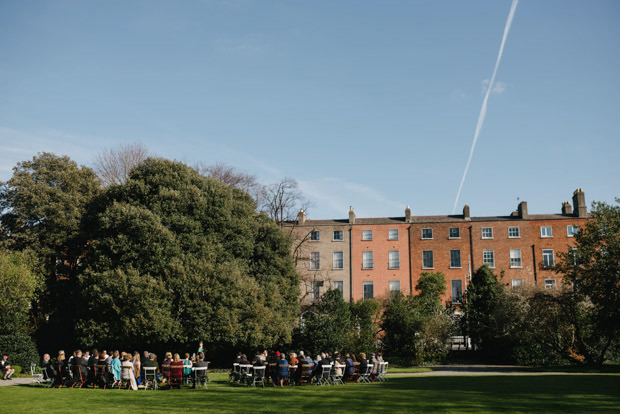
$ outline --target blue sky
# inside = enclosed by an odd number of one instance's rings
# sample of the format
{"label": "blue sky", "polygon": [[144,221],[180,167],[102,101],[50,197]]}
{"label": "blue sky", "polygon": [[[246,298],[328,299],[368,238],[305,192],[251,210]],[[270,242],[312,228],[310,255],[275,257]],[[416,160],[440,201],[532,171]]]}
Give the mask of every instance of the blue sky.
{"label": "blue sky", "polygon": [[[54,1],[4,0],[0,6],[0,180],[7,180],[15,164],[45,150],[70,156],[80,164],[91,165],[96,153],[124,142],[143,141],[155,154],[193,164],[223,162],[256,175],[267,184],[287,175],[298,180],[305,194],[316,203],[309,218],[343,218],[352,204],[360,217],[401,216],[409,203],[415,215],[450,214],[465,166],[483,97],[484,81],[491,78],[511,1],[261,1],[245,0],[181,1]],[[504,215],[517,208],[517,198],[528,201],[530,213],[556,213],[576,188],[583,187],[587,200],[611,201],[620,194],[620,1],[546,1],[520,0],[489,101],[485,122],[458,205],[470,204],[472,215]]]}

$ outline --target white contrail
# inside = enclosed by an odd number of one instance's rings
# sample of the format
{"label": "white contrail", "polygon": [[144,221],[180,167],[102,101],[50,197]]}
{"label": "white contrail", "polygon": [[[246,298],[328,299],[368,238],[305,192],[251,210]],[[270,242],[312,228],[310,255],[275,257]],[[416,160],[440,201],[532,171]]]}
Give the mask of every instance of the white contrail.
{"label": "white contrail", "polygon": [[478,120],[473,141],[468,159],[460,185],[457,194],[453,208],[452,214],[455,214],[456,209],[467,173],[470,165],[477,141],[485,119],[488,99],[494,84],[496,75],[502,56],[505,44],[511,25],[518,2],[518,0],[513,0],[504,31],[498,55],[491,79],[486,90]]}

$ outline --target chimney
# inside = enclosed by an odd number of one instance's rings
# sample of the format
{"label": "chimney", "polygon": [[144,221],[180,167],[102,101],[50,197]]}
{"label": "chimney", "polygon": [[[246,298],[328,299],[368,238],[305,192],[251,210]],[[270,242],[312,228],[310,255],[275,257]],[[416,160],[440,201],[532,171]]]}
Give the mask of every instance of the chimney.
{"label": "chimney", "polygon": [[355,224],[355,222],[356,216],[354,210],[352,206],[350,206],[349,217],[349,223],[351,224]]}
{"label": "chimney", "polygon": [[572,208],[571,204],[567,201],[566,201],[562,203],[562,215],[572,215]]}
{"label": "chimney", "polygon": [[465,205],[463,209],[463,215],[464,219],[468,221],[471,220],[470,215],[470,209],[469,205]]}
{"label": "chimney", "polygon": [[518,217],[522,219],[528,219],[528,211],[527,202],[525,201],[523,201],[519,203],[518,208]]}
{"label": "chimney", "polygon": [[574,192],[573,197],[574,215],[581,218],[587,216],[587,208],[585,200],[585,195],[581,187]]}
{"label": "chimney", "polygon": [[411,222],[411,210],[408,204],[405,210],[405,222]]}
{"label": "chimney", "polygon": [[307,219],[307,217],[305,211],[302,209],[300,209],[300,210],[297,217],[297,221],[299,225],[304,225]]}

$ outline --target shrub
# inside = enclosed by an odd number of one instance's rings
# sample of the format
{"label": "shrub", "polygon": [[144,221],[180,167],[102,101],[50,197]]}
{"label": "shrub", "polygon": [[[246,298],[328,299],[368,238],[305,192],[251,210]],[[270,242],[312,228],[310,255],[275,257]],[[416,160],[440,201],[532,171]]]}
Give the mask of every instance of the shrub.
{"label": "shrub", "polygon": [[5,353],[9,355],[9,359],[14,369],[18,366],[29,368],[31,363],[38,363],[39,357],[36,346],[29,336],[21,334],[15,334],[11,335],[0,335],[0,355]]}

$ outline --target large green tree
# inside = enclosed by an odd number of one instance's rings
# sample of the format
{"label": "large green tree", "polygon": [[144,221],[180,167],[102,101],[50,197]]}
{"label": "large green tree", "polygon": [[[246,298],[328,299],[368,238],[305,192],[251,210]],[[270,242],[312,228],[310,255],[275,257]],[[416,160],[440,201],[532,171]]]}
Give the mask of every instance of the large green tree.
{"label": "large green tree", "polygon": [[343,351],[345,346],[350,345],[352,338],[352,330],[351,311],[348,304],[343,300],[341,291],[337,289],[330,289],[322,295],[316,305],[309,309],[303,312],[299,325],[295,332],[294,344],[302,349],[308,351],[313,355],[320,352],[328,352]]}
{"label": "large green tree", "polygon": [[18,163],[13,169],[13,177],[0,185],[0,236],[2,244],[12,250],[32,250],[42,263],[44,268],[46,289],[33,304],[33,311],[35,322],[41,328],[38,333],[40,338],[72,338],[73,315],[75,315],[75,286],[76,275],[80,273],[88,240],[87,236],[82,232],[81,222],[87,206],[100,189],[100,183],[96,175],[91,169],[79,166],[67,156],[59,156],[49,153],[40,153],[31,160]]}
{"label": "large green tree", "polygon": [[416,364],[444,359],[447,354],[446,341],[452,329],[451,319],[441,305],[441,296],[445,290],[445,276],[440,272],[433,273],[425,272],[421,276],[415,288],[420,294],[405,296],[400,292],[393,292],[386,302],[381,325],[384,334],[383,339],[383,347],[387,358],[406,364]]}
{"label": "large green tree", "polygon": [[243,347],[267,346],[290,341],[293,322],[298,313],[298,280],[290,252],[290,241],[273,221],[255,213],[253,200],[244,192],[230,187],[216,180],[199,175],[196,171],[182,163],[150,158],[133,170],[124,184],[107,188],[91,205],[85,223],[93,241],[88,257],[88,269],[80,278],[84,311],[78,326],[83,344],[110,344],[141,345],[169,343],[186,344],[203,339],[209,351]]}
{"label": "large green tree", "polygon": [[[585,318],[579,312],[573,319],[576,326],[575,333],[579,351],[589,363],[602,364],[610,351],[619,345],[620,337],[620,205],[611,205],[601,202],[594,202],[592,210],[592,215],[580,229],[576,235],[574,248],[561,255],[561,259],[556,267],[556,271],[564,275],[564,281],[573,287],[574,303],[581,303],[580,309],[586,313]],[[616,203],[620,203],[620,199],[616,198]]]}

